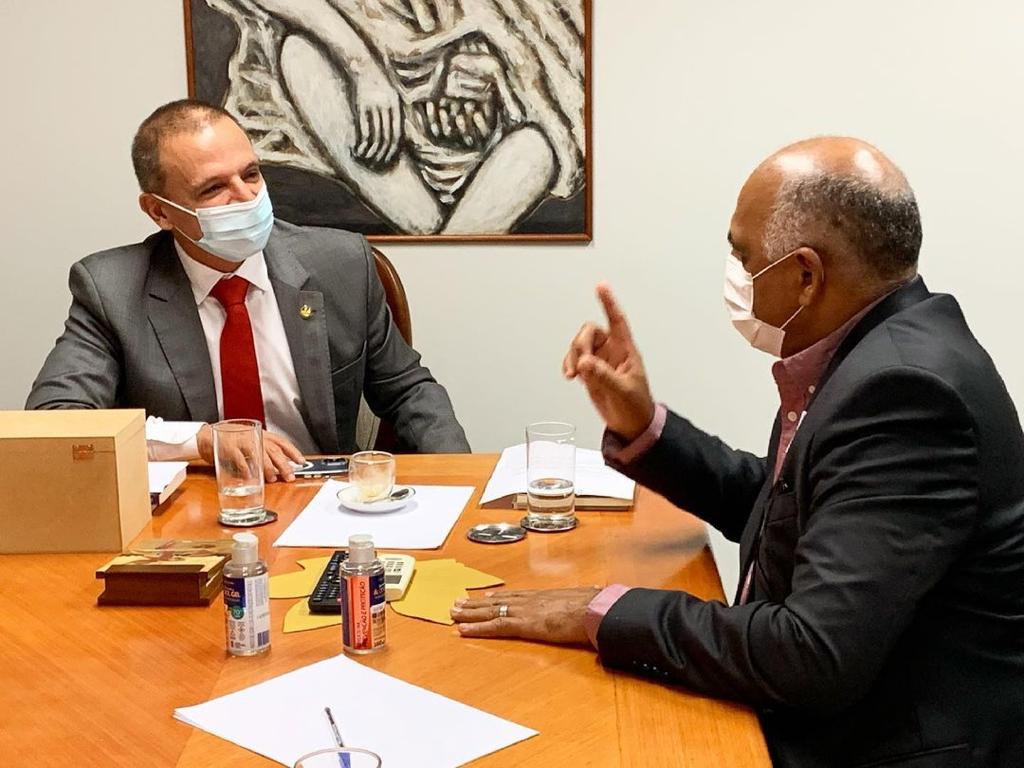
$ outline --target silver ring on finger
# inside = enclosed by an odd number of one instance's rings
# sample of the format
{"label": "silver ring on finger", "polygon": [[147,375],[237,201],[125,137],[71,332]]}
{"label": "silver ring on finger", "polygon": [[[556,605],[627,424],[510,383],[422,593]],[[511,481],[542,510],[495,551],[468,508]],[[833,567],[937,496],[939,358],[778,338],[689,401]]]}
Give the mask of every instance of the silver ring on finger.
{"label": "silver ring on finger", "polygon": [[498,607],[498,618],[507,618],[509,614],[509,606],[506,604],[499,604]]}

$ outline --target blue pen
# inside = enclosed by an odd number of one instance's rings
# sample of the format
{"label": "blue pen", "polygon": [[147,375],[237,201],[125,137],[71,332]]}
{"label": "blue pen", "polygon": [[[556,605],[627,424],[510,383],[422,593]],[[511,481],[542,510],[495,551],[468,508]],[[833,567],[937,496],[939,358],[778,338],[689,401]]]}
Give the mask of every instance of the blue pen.
{"label": "blue pen", "polygon": [[[344,748],[345,745],[331,711],[329,707],[325,707],[325,712],[327,717],[336,743],[339,748]],[[338,755],[341,768],[351,768],[351,757],[347,753]]]}

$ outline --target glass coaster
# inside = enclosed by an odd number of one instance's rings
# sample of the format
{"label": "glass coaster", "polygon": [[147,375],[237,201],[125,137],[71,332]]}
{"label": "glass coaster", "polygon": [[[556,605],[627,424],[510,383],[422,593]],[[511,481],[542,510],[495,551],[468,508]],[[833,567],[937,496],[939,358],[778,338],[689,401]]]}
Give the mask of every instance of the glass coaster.
{"label": "glass coaster", "polygon": [[570,523],[560,521],[556,523],[536,522],[532,522],[528,516],[522,518],[519,525],[528,530],[538,532],[548,533],[569,531],[575,529],[579,524],[577,518],[573,518]]}
{"label": "glass coaster", "polygon": [[276,512],[269,510],[265,510],[265,516],[255,521],[246,523],[228,523],[218,518],[219,524],[225,527],[234,528],[247,528],[258,527],[272,523],[278,520],[278,516]]}

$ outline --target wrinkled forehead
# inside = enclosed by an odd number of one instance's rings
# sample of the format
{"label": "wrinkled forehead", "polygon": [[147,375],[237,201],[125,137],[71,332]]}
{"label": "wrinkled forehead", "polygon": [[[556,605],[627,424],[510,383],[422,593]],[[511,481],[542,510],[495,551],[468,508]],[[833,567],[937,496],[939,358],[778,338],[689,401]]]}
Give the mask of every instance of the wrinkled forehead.
{"label": "wrinkled forehead", "polygon": [[202,184],[206,179],[218,176],[230,177],[258,160],[247,134],[226,117],[198,125],[195,129],[177,132],[165,137],[160,144],[160,159],[168,187],[180,185],[191,187]]}

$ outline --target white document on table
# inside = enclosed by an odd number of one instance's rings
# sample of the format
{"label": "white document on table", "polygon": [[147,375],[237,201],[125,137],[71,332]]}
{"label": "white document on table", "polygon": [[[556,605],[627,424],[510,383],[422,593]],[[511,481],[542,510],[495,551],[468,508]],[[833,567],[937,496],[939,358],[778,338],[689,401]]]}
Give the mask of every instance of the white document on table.
{"label": "white document on table", "polygon": [[410,486],[417,492],[407,505],[393,512],[381,513],[363,513],[351,511],[340,505],[337,493],[349,485],[345,482],[328,480],[316,495],[275,542],[273,546],[286,547],[347,548],[349,536],[356,534],[371,534],[376,548],[411,549],[435,549],[442,545],[468,502],[475,488],[468,486]]}
{"label": "white document on table", "polygon": [[[575,493],[580,496],[591,496],[624,499],[633,499],[635,490],[635,482],[605,464],[601,451],[576,448],[576,461]],[[480,503],[484,504],[511,495],[527,492],[526,444],[520,444],[504,449],[483,493]]]}
{"label": "white document on table", "polygon": [[345,744],[378,753],[385,768],[453,768],[534,736],[537,732],[373,670],[341,655],[288,673],[243,690],[195,706],[176,709],[173,717],[290,767],[301,755],[335,746],[324,709],[329,706]]}

